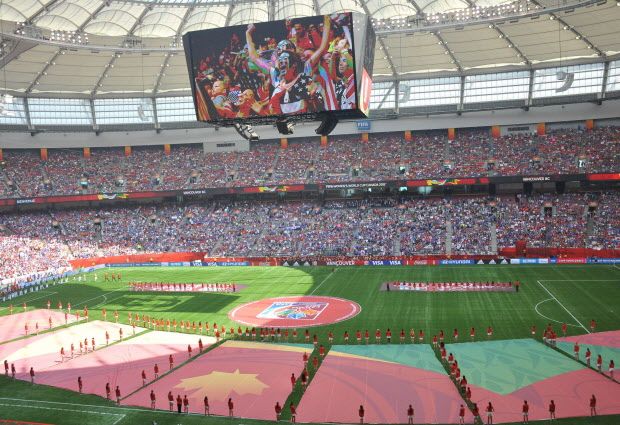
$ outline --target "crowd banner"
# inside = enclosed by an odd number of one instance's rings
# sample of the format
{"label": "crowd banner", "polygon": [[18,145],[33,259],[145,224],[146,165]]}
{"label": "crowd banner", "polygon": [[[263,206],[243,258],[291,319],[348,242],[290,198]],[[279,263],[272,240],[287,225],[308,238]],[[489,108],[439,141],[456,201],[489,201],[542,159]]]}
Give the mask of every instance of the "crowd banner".
{"label": "crowd banner", "polygon": [[250,262],[248,261],[217,261],[215,262],[203,262],[202,265],[205,266],[250,266]]}
{"label": "crowd banner", "polygon": [[617,249],[608,251],[596,251],[600,256],[559,256],[513,257],[501,255],[482,255],[478,256],[464,255],[455,255],[451,256],[439,255],[347,257],[341,256],[291,257],[209,257],[200,252],[160,253],[142,254],[74,260],[70,261],[73,270],[94,269],[101,267],[131,267],[164,266],[170,267],[207,266],[231,267],[238,266],[255,266],[260,267],[277,266],[296,267],[319,266],[341,267],[350,266],[439,266],[462,265],[491,265],[558,264],[620,264],[620,257]]}
{"label": "crowd banner", "polygon": [[593,258],[589,258],[587,259],[587,263],[594,264],[620,264],[620,258],[599,258],[595,257]]}
{"label": "crowd banner", "polygon": [[442,265],[462,265],[475,264],[475,260],[471,259],[447,259],[443,260],[439,260],[439,264]]}
{"label": "crowd banner", "polygon": [[368,261],[364,261],[364,265],[383,266],[399,266],[404,264],[401,260],[366,260]]}
{"label": "crowd banner", "polygon": [[583,264],[587,263],[587,258],[583,257],[561,257],[559,258],[552,258],[550,262],[552,263],[559,264]]}
{"label": "crowd banner", "polygon": [[547,264],[551,263],[551,262],[549,258],[512,258],[514,259],[510,259],[510,264]]}

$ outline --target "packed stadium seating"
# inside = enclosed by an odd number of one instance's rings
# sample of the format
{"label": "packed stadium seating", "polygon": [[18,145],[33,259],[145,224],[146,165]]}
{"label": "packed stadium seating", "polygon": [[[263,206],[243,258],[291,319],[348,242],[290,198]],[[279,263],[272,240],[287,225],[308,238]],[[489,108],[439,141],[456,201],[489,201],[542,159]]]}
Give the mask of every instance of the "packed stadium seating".
{"label": "packed stadium seating", "polygon": [[[541,194],[493,197],[379,198],[317,202],[306,201],[266,202],[219,202],[205,204],[142,206],[93,209],[68,209],[49,212],[21,212],[0,215],[0,275],[4,278],[66,267],[70,259],[143,253],[198,251],[215,256],[353,256],[443,254],[496,254],[498,248],[514,246],[517,240],[526,240],[530,247],[620,248],[620,194],[616,192],[558,194]],[[497,237],[497,248],[492,244],[494,231]]]}
{"label": "packed stadium seating", "polygon": [[138,147],[127,157],[121,148],[92,149],[91,158],[83,158],[81,150],[71,149],[50,150],[48,161],[42,161],[35,150],[5,150],[3,164],[0,168],[0,197],[24,197],[40,195],[177,189],[272,184],[392,180],[406,178],[427,178],[618,171],[620,160],[620,130],[615,127],[602,127],[590,132],[567,130],[553,132],[543,137],[528,135],[509,136],[493,139],[486,130],[459,131],[455,140],[449,142],[446,136],[437,132],[416,134],[412,142],[406,142],[402,133],[372,135],[369,143],[360,142],[359,136],[333,136],[326,147],[319,146],[318,140],[302,140],[290,143],[288,148],[280,149],[278,143],[272,141],[253,144],[248,152],[204,153],[201,145],[174,145],[170,155],[165,155],[162,146]]}

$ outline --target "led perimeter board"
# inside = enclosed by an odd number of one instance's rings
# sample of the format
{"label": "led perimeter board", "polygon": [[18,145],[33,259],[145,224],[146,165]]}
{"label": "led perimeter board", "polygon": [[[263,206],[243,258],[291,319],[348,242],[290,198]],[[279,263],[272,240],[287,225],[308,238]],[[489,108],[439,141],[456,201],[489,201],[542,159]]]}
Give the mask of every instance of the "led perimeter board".
{"label": "led perimeter board", "polygon": [[339,119],[368,117],[375,42],[374,31],[367,16],[359,13],[340,13],[329,15],[299,18],[189,32],[183,38],[197,120],[222,125],[231,125],[237,122],[254,123],[271,123],[280,118],[292,118],[317,119],[329,112]]}

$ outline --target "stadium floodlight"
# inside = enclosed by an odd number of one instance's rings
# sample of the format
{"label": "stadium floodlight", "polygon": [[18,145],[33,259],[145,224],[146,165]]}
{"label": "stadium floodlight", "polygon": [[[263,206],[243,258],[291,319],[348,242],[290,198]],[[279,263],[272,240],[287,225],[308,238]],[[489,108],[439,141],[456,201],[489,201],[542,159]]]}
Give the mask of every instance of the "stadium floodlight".
{"label": "stadium floodlight", "polygon": [[276,122],[276,126],[280,134],[285,135],[289,135],[294,133],[294,123],[289,120],[286,118],[279,118]]}
{"label": "stadium floodlight", "polygon": [[237,122],[233,124],[233,126],[239,135],[240,135],[245,139],[251,142],[257,142],[260,138],[251,125],[250,125]]}

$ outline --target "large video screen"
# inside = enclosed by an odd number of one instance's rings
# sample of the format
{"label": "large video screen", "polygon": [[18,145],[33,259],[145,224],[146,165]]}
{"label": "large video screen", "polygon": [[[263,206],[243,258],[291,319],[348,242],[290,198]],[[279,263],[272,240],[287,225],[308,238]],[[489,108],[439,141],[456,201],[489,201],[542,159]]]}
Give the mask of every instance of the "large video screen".
{"label": "large video screen", "polygon": [[[362,112],[369,96],[369,88],[360,101],[357,88],[369,86],[371,78],[365,74],[366,83],[362,84],[362,75],[368,52],[364,31],[368,31],[366,15],[347,13],[330,15],[292,19],[190,32],[184,35],[184,44],[198,120],[216,123],[261,118],[319,114],[323,112],[334,112],[341,116],[362,117],[368,114]],[[371,44],[374,54],[374,34]],[[361,62],[356,69],[356,59]]]}

